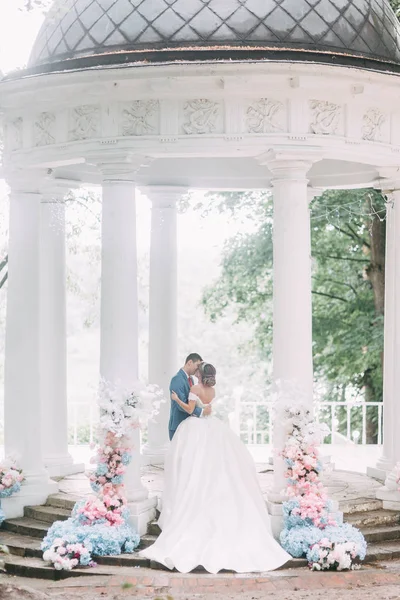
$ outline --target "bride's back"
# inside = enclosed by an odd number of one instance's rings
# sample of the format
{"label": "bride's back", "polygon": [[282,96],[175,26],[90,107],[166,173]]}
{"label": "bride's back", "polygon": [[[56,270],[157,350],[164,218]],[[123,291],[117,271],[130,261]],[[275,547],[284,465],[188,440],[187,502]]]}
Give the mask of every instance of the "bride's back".
{"label": "bride's back", "polygon": [[215,397],[215,389],[209,386],[205,386],[200,383],[191,388],[191,392],[199,397],[203,404],[210,404]]}

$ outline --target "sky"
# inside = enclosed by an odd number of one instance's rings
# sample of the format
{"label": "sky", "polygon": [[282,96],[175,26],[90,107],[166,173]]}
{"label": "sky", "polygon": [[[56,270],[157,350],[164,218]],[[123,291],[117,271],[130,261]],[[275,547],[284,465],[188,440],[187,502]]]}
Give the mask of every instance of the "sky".
{"label": "sky", "polygon": [[[194,209],[178,216],[178,263],[179,282],[178,296],[181,298],[183,292],[193,280],[193,292],[189,306],[180,306],[182,313],[187,309],[193,316],[193,327],[200,327],[201,321],[210,337],[214,330],[205,321],[203,310],[199,305],[203,288],[218,276],[222,249],[227,239],[239,231],[244,231],[251,226],[229,218],[225,215],[214,215],[203,219]],[[0,0],[0,70],[3,74],[26,65],[35,39],[44,17],[40,11],[28,12],[18,10],[18,4],[22,4],[22,0]],[[150,246],[150,231],[151,209],[149,201],[144,197],[139,195],[137,205],[137,241],[139,258],[148,254]],[[8,220],[7,197],[8,189],[4,182],[0,179],[0,252],[5,250],[7,239],[7,224]],[[83,361],[76,359],[69,365],[70,377],[81,381],[79,374],[79,363]],[[79,348],[81,340],[74,337],[70,342],[70,353],[75,345]],[[196,259],[200,255],[203,269],[196,269]],[[225,353],[237,353],[236,346],[226,348]],[[91,378],[96,381],[96,365],[92,365]],[[98,338],[93,340],[93,351],[98,350]],[[90,243],[90,232],[86,233],[85,243]],[[0,349],[0,368],[4,358]],[[146,351],[142,355],[145,369]],[[210,349],[213,341],[209,341]]]}
{"label": "sky", "polygon": [[[0,0],[0,71],[4,74],[15,69],[25,66],[29,58],[29,54],[44,18],[42,11],[38,10],[28,12],[19,10],[23,0]],[[181,219],[180,240],[181,251],[190,251],[198,246],[207,228],[207,236],[213,246],[217,248],[222,248],[225,239],[239,228],[228,222],[223,216],[210,219],[203,223],[197,215],[193,213]],[[138,220],[142,222],[143,227],[138,227],[139,238],[138,245],[144,249],[148,244],[150,219],[149,204],[145,198],[140,198],[138,204]],[[2,180],[0,180],[0,193],[3,197],[7,193],[7,189]]]}
{"label": "sky", "polygon": [[20,1],[16,0],[1,0],[0,5],[0,70],[4,73],[23,66],[27,63],[31,49],[44,17],[41,11],[28,12],[19,10]]}

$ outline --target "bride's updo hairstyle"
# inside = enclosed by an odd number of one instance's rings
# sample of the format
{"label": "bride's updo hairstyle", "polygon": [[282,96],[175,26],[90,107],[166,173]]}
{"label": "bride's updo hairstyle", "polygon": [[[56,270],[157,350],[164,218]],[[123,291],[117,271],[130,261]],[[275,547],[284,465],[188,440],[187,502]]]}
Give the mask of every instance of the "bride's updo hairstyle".
{"label": "bride's updo hairstyle", "polygon": [[208,387],[212,387],[216,385],[216,370],[214,366],[209,363],[204,362],[200,364],[199,369],[201,380],[204,386]]}

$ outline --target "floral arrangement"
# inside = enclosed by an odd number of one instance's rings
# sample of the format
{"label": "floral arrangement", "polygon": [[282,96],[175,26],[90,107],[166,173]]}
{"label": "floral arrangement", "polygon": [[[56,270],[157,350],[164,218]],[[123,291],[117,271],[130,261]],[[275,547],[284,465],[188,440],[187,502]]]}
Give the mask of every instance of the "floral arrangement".
{"label": "floral arrangement", "polygon": [[[284,549],[294,557],[306,557],[312,570],[340,570],[357,568],[359,562],[366,557],[366,542],[360,531],[348,524],[343,524],[341,514],[334,514],[332,504],[320,479],[323,467],[319,455],[318,447],[324,434],[323,428],[314,422],[313,413],[306,402],[288,403],[286,397],[284,402],[280,401],[279,405],[285,425],[285,444],[281,455],[285,459],[287,487],[283,493],[287,499],[283,504],[284,527],[279,538]],[[292,394],[291,398],[297,396]]]}
{"label": "floral arrangement", "polygon": [[53,543],[50,549],[45,552],[43,556],[45,561],[53,563],[55,570],[71,570],[79,565],[82,566],[96,566],[91,559],[91,554],[92,548],[81,543],[68,543],[61,538],[56,538]]}
{"label": "floral arrangement", "polygon": [[358,548],[355,542],[334,543],[325,537],[311,547],[307,553],[307,557],[310,565],[313,570],[346,570],[359,568],[359,564],[354,562],[358,555]]}
{"label": "floral arrangement", "polygon": [[24,480],[24,477],[21,469],[18,468],[14,459],[9,458],[3,460],[0,464],[0,499],[9,497],[14,494],[20,491],[21,485]]}
{"label": "floral arrangement", "polygon": [[115,436],[112,432],[108,432],[104,440],[104,445],[98,446],[96,454],[90,461],[96,464],[96,468],[94,472],[90,477],[91,486],[94,492],[99,492],[104,486],[110,486],[121,485],[123,480],[123,476],[127,467],[131,461],[131,455],[128,440],[124,439],[117,443]]}
{"label": "floral arrangement", "polygon": [[141,539],[129,524],[129,514],[124,489],[123,480],[126,468],[131,461],[131,451],[129,435],[131,429],[139,427],[142,422],[156,414],[163,399],[161,390],[156,386],[144,386],[138,385],[134,391],[128,390],[119,384],[112,385],[102,380],[100,388],[100,442],[92,461],[97,466],[90,478],[91,487],[97,495],[76,503],[71,516],[67,521],[57,521],[52,525],[42,543],[43,556],[44,560],[50,562],[58,569],[70,569],[80,566],[95,566],[93,556],[117,555],[134,552]]}
{"label": "floral arrangement", "polygon": [[[7,498],[19,492],[24,478],[22,470],[17,467],[16,460],[12,458],[5,458],[0,464],[0,499]],[[5,519],[5,515],[0,505],[0,526]]]}

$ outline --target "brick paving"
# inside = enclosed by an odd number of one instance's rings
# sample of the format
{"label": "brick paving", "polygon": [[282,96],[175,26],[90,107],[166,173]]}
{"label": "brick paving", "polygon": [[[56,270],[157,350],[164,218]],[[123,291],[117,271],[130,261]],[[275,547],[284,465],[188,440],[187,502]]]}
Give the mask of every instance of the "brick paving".
{"label": "brick paving", "polygon": [[365,567],[358,571],[335,573],[311,572],[307,570],[285,570],[257,575],[243,575],[221,574],[217,575],[199,574],[158,573],[144,569],[137,569],[130,575],[107,577],[76,578],[58,582],[20,579],[4,576],[0,577],[0,600],[43,600],[47,598],[51,600],[122,600],[129,598],[166,600],[170,598],[174,600],[260,600],[264,598],[271,600],[301,600],[307,598],[331,600],[363,600],[367,594],[370,600],[394,600],[400,598],[400,561],[393,561],[378,567]]}

